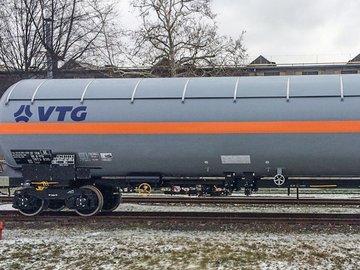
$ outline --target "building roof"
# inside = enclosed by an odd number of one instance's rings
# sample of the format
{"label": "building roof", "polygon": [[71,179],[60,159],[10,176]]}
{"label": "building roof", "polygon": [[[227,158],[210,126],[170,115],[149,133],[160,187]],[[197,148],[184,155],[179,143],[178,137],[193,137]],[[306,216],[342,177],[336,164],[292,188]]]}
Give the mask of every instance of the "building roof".
{"label": "building roof", "polygon": [[274,62],[272,62],[265,58],[265,57],[261,55],[258,57],[249,64],[250,65],[264,65],[268,66],[269,65],[274,66],[277,64]]}
{"label": "building roof", "polygon": [[67,62],[60,68],[63,70],[98,70],[99,68],[99,67],[88,63],[77,61],[72,59]]}
{"label": "building roof", "polygon": [[349,63],[356,62],[360,62],[360,54],[358,54],[358,55],[349,61]]}

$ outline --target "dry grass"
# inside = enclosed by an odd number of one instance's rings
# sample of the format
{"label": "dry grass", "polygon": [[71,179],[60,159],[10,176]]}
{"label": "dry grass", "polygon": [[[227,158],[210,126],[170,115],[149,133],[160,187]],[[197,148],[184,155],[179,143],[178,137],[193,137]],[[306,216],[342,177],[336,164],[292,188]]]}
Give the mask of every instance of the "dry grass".
{"label": "dry grass", "polygon": [[153,229],[137,227],[119,228],[107,228],[97,229],[88,227],[73,227],[69,229],[62,227],[35,229],[13,229],[4,231],[4,239],[0,244],[0,269],[128,269],[137,270],[160,269],[304,269],[360,269],[360,234],[339,232],[333,233],[300,233],[296,232],[286,233],[281,232],[261,233],[232,230],[175,230]]}

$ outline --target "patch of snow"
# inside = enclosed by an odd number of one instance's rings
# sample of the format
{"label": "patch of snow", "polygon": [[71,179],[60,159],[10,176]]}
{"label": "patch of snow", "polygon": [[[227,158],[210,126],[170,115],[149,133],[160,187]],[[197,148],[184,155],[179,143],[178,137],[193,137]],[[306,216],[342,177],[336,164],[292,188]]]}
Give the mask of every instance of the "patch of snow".
{"label": "patch of snow", "polygon": [[[167,229],[157,229],[147,225],[147,228],[126,226],[121,228],[100,225],[60,227],[55,224],[53,228],[34,229],[30,228],[23,229],[9,228],[5,225],[3,232],[3,240],[0,240],[0,269],[102,269],[106,270],[117,269],[131,270],[144,269],[225,269],[285,269],[360,269],[360,233],[353,232],[351,228],[340,233],[329,233],[321,227],[319,233],[308,232],[306,228],[290,231],[282,227],[277,229],[278,233],[261,230],[249,232],[240,230],[199,230],[193,225],[190,230],[182,230],[174,229],[166,224]],[[122,211],[198,211],[229,212],[233,211],[246,212],[302,212],[359,213],[360,209],[356,206],[343,206],[263,205],[163,205],[131,204],[121,204],[117,210]],[[11,204],[2,204],[0,209],[12,209]]]}
{"label": "patch of snow", "polygon": [[295,269],[360,269],[360,234],[337,233],[333,234],[297,233],[284,234],[278,233],[250,233],[238,231],[197,231],[161,230],[140,228],[112,229],[99,228],[95,229],[79,227],[63,228],[56,227],[38,230],[30,229],[4,229],[4,238],[0,242],[0,269],[170,269]]}
{"label": "patch of snow", "polygon": [[15,210],[12,206],[12,204],[0,204],[0,210],[4,210],[8,211],[11,210]]}

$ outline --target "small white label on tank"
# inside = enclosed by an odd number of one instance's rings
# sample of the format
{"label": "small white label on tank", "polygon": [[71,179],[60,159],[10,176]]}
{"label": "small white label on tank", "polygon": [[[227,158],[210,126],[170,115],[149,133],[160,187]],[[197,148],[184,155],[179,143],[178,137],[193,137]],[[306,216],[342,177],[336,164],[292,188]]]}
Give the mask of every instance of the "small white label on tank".
{"label": "small white label on tank", "polygon": [[99,153],[93,152],[80,152],[82,153],[78,153],[78,158],[79,156],[80,161],[85,162],[95,162],[100,161],[101,158]]}
{"label": "small white label on tank", "polygon": [[100,160],[100,156],[99,153],[95,152],[91,152],[91,154],[89,151],[88,155],[90,156],[91,161],[98,161]]}
{"label": "small white label on tank", "polygon": [[103,161],[112,161],[112,153],[100,153],[101,159]]}
{"label": "small white label on tank", "polygon": [[221,160],[222,164],[251,164],[250,155],[221,155]]}

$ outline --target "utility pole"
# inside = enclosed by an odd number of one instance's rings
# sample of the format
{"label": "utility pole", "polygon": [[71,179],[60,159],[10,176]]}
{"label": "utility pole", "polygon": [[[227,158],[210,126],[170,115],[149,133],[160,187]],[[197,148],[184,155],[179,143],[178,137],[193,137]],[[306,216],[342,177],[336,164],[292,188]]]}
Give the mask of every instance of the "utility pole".
{"label": "utility pole", "polygon": [[50,18],[44,18],[44,26],[45,38],[46,48],[47,68],[47,77],[48,79],[52,79],[53,77],[53,58],[52,51],[53,47],[52,32],[52,19]]}

